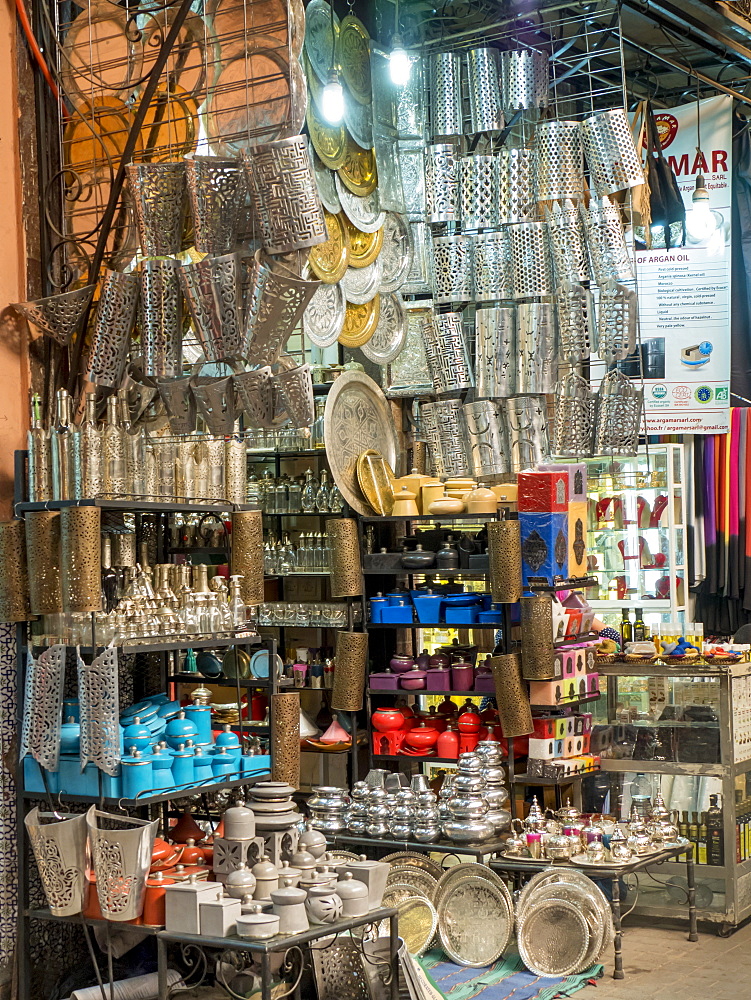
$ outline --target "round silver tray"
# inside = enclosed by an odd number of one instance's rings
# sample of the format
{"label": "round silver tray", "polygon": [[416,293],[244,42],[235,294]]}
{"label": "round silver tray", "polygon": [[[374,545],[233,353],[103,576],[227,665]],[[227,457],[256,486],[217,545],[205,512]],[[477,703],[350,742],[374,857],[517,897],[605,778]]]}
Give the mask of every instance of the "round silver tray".
{"label": "round silver tray", "polygon": [[501,956],[508,946],[513,933],[513,913],[509,907],[507,898],[500,889],[485,878],[474,875],[470,875],[458,880],[442,897],[439,911],[438,932],[442,948],[453,961],[464,966],[478,968],[490,966]]}
{"label": "round silver tray", "polygon": [[402,297],[398,293],[386,294],[380,293],[380,310],[378,323],[375,331],[371,337],[361,348],[364,355],[370,360],[380,365],[385,365],[396,359],[403,348],[406,341],[407,331],[407,318]]}
{"label": "round silver tray", "polygon": [[339,284],[326,284],[322,283],[314,294],[303,315],[303,328],[305,333],[314,345],[323,348],[330,346],[336,342],[342,330],[345,318],[346,304],[343,292]]}
{"label": "round silver tray", "polygon": [[378,451],[393,470],[397,468],[397,438],[388,402],[378,385],[362,372],[350,371],[337,378],[327,396],[324,417],[324,436],[331,472],[335,482],[347,503],[360,514],[367,515],[372,512],[360,490],[357,479],[357,459],[362,452],[368,449]]}

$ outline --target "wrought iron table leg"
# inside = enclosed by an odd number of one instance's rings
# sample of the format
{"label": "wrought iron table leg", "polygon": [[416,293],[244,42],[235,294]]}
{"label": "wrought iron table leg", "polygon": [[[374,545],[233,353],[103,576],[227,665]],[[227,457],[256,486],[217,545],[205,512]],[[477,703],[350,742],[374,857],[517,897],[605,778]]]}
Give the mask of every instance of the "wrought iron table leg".
{"label": "wrought iron table leg", "polygon": [[389,918],[390,928],[390,951],[391,969],[390,1000],[399,1000],[399,962],[398,949],[399,945],[398,934],[398,915],[394,915]]}
{"label": "wrought iron table leg", "polygon": [[613,979],[624,979],[622,956],[621,910],[620,901],[620,887],[619,876],[617,875],[612,878],[612,905],[615,935],[614,933],[614,966]]}
{"label": "wrought iron table leg", "polygon": [[157,957],[158,979],[158,996],[159,1000],[168,1000],[167,954],[167,944],[161,938],[157,936]]}
{"label": "wrought iron table leg", "polygon": [[687,881],[688,887],[689,929],[689,935],[688,939],[693,942],[698,941],[696,903],[695,870],[695,865],[692,852],[690,849],[686,854]]}
{"label": "wrought iron table leg", "polygon": [[271,1000],[271,971],[269,954],[264,952],[261,956],[261,973],[262,983],[261,1000]]}

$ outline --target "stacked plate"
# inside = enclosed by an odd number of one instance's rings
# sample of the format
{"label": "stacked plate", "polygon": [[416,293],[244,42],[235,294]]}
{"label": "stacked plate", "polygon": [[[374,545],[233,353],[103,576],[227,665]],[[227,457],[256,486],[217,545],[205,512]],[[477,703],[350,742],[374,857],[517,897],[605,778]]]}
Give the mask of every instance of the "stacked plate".
{"label": "stacked plate", "polygon": [[410,954],[418,956],[423,954],[430,946],[434,940],[438,923],[438,917],[433,902],[434,896],[442,874],[441,867],[427,857],[411,852],[397,852],[381,859],[391,864],[391,868],[382,902],[383,906],[396,907],[399,915],[399,934]]}
{"label": "stacked plate", "polygon": [[436,887],[434,901],[438,916],[438,933],[441,946],[452,961],[464,966],[479,968],[492,965],[505,952],[513,938],[514,912],[512,897],[502,880],[486,866],[474,863],[454,865],[443,874]]}
{"label": "stacked plate", "polygon": [[588,969],[613,942],[613,929],[610,905],[599,888],[583,874],[575,871],[546,871],[533,876],[521,892],[517,907],[517,942],[520,956],[529,970],[538,975],[547,976],[567,976]]}

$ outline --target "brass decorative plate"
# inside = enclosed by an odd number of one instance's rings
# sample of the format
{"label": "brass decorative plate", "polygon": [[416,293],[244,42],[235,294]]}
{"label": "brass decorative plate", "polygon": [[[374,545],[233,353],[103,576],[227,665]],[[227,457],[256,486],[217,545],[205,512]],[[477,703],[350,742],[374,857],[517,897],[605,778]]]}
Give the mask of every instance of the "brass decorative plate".
{"label": "brass decorative plate", "polygon": [[373,147],[373,135],[372,108],[370,104],[364,105],[355,100],[348,91],[344,93],[344,122],[349,132],[359,146],[366,149]]}
{"label": "brass decorative plate", "polygon": [[139,138],[144,150],[143,159],[149,162],[170,162],[196,151],[198,136],[198,103],[181,85],[171,83],[169,88],[158,88],[147,110],[142,124]]}
{"label": "brass decorative plate", "polygon": [[343,166],[346,160],[347,140],[346,130],[343,125],[336,126],[325,124],[319,117],[314,102],[310,100],[306,113],[306,121],[308,126],[309,136],[314,149],[323,164],[333,170],[337,170]]}
{"label": "brass decorative plate", "polygon": [[344,213],[339,218],[342,224],[346,227],[348,247],[349,266],[356,268],[363,268],[374,262],[379,255],[383,245],[384,233],[382,228],[372,233],[363,232],[351,223]]}
{"label": "brass decorative plate", "polygon": [[[381,516],[390,516],[394,504],[393,485],[395,477],[393,472],[380,454],[369,448],[358,457],[357,466],[358,484],[371,507]],[[404,882],[419,886],[419,878],[423,878],[422,886],[437,881],[425,872],[417,869],[411,869],[406,865],[392,865],[387,882]],[[417,871],[417,881],[405,876],[412,875]],[[404,873],[405,878],[398,877]],[[427,897],[433,898],[430,892]]]}
{"label": "brass decorative plate", "polygon": [[342,77],[352,95],[360,104],[367,105],[371,103],[372,97],[369,43],[370,37],[363,23],[356,17],[348,13],[340,23],[336,48],[337,60]]}
{"label": "brass decorative plate", "polygon": [[398,357],[405,345],[407,336],[407,315],[401,295],[397,293],[384,294],[380,292],[380,313],[378,325],[372,337],[363,347],[363,352],[368,359],[379,365],[387,365]]}
{"label": "brass decorative plate", "polygon": [[324,214],[328,237],[325,243],[316,245],[310,249],[309,258],[310,267],[318,278],[328,284],[335,284],[339,282],[345,273],[350,262],[350,241],[349,234],[341,218],[324,210]]}
{"label": "brass decorative plate", "polygon": [[362,197],[372,193],[377,188],[377,172],[375,158],[373,150],[360,148],[345,129],[346,141],[343,161],[338,170],[338,175],[351,192]]}
{"label": "brass decorative plate", "polygon": [[324,436],[327,456],[334,481],[349,505],[360,514],[367,515],[371,512],[357,483],[357,459],[362,452],[370,448],[379,452],[393,469],[397,463],[397,438],[389,405],[380,388],[371,378],[359,371],[347,371],[336,379],[327,395],[324,416]]}
{"label": "brass decorative plate", "polygon": [[[63,131],[63,153],[66,166],[81,173],[93,171],[102,166],[101,161],[106,159],[110,164],[116,163],[124,149],[132,123],[132,116],[126,104],[118,97],[111,95],[99,95],[76,106]],[[141,159],[143,151],[139,133],[134,159]]]}
{"label": "brass decorative plate", "polygon": [[438,916],[432,903],[426,899],[414,897],[403,900],[397,905],[399,925],[399,935],[404,941],[406,947],[410,954],[419,957],[427,950],[434,938],[438,924]]}
{"label": "brass decorative plate", "polygon": [[350,348],[359,348],[369,340],[376,328],[380,312],[380,305],[379,298],[376,294],[369,302],[361,304],[347,302],[343,327],[338,339],[342,346]]}
{"label": "brass decorative plate", "polygon": [[330,5],[324,0],[310,0],[305,12],[305,23],[304,50],[316,75],[323,84],[327,83],[328,76],[334,63],[334,52],[340,29],[339,17],[334,12],[333,17],[334,30],[332,39],[332,13]]}

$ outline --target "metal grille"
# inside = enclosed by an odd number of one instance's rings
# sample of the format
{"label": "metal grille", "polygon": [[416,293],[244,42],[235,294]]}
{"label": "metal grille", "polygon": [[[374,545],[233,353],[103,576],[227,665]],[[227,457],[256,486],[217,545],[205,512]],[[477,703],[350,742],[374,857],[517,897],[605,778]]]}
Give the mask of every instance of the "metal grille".
{"label": "metal grille", "polygon": [[[206,0],[205,4],[188,11],[158,77],[155,94],[135,139],[134,163],[165,164],[196,153],[234,158],[248,146],[299,133],[305,116],[306,84],[298,59],[304,35],[304,12],[299,1],[288,5],[280,0]],[[46,214],[52,228],[53,258],[46,262],[50,281],[59,288],[85,278],[95,252],[102,217],[109,200],[119,163],[146,87],[175,18],[179,4],[118,5],[96,0],[79,8],[66,2],[40,5],[54,49],[53,63],[70,112],[61,121],[57,145],[60,169],[46,192]],[[105,247],[104,264],[120,270],[128,266],[137,249],[138,237],[130,193],[125,189],[117,199],[113,225]],[[56,205],[63,205],[62,220],[56,225]],[[183,248],[193,245],[192,235],[184,234]]]}

